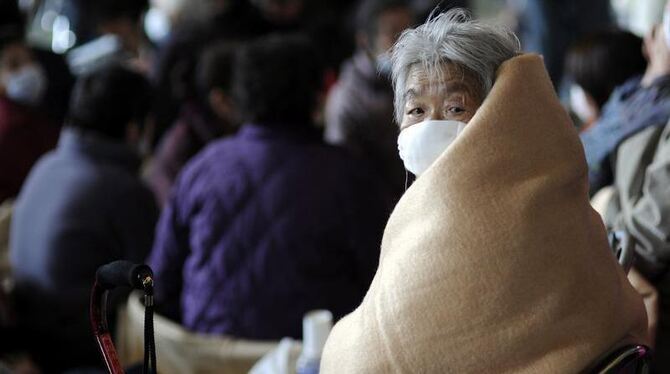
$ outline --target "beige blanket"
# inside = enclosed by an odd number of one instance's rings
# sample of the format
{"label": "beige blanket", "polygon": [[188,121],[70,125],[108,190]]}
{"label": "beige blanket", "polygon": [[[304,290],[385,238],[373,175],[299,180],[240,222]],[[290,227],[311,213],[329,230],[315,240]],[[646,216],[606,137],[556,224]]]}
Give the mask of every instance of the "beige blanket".
{"label": "beige blanket", "polygon": [[385,229],[379,268],[362,305],[336,325],[327,343],[322,361],[322,373],[574,373],[585,369],[596,357],[623,343],[646,342],[646,318],[643,304],[609,250],[603,223],[588,201],[585,157],[577,135],[557,98],[539,56],[523,55],[503,63],[492,91],[460,137],[409,189],[396,207]]}

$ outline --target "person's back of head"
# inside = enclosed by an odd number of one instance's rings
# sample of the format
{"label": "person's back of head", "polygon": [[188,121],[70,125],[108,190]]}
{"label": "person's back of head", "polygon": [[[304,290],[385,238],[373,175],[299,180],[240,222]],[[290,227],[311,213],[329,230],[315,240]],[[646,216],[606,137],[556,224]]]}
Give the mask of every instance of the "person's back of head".
{"label": "person's back of head", "polygon": [[306,125],[312,122],[316,107],[318,92],[322,85],[322,74],[321,65],[317,57],[317,52],[307,38],[299,35],[271,35],[254,41],[243,47],[236,57],[233,78],[233,92],[242,120],[247,123],[254,123],[267,126],[277,126],[292,127]]}
{"label": "person's back of head", "polygon": [[24,37],[25,21],[19,10],[15,1],[0,1],[0,97],[5,97],[16,103],[28,106],[36,110],[43,102],[43,97],[47,87],[47,78],[44,70],[26,42]]}
{"label": "person's back of head", "polygon": [[196,75],[196,84],[201,103],[205,105],[216,117],[219,120],[231,126],[235,120],[236,115],[232,101],[232,79],[235,51],[237,44],[226,41],[224,42],[219,42],[207,47],[201,55],[197,66]]}
{"label": "person's back of head", "polygon": [[566,72],[577,86],[581,88],[583,92],[599,112],[616,86],[620,85],[630,78],[643,73],[646,67],[646,62],[642,52],[642,39],[629,32],[620,30],[607,30],[588,35],[573,45],[566,56]]}
{"label": "person's back of head", "polygon": [[83,130],[90,131],[117,141],[126,142],[130,125],[142,127],[149,108],[151,90],[148,81],[140,74],[120,64],[112,64],[103,67],[79,78],[76,84],[71,97],[68,119],[68,126]]}

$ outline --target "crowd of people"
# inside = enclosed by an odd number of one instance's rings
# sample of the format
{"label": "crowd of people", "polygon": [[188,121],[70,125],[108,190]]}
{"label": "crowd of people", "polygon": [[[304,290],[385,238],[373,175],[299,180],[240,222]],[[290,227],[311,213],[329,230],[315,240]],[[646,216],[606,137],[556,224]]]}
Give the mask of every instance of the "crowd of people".
{"label": "crowd of people", "polygon": [[[0,366],[21,372],[65,372],[102,366],[88,320],[89,294],[98,266],[120,259],[149,264],[154,271],[157,312],[193,333],[256,341],[302,337],[302,317],[311,310],[327,309],[338,322],[324,351],[323,372],[468,372],[568,372],[585,370],[614,348],[630,342],[654,347],[653,371],[670,371],[670,146],[670,12],[642,38],[617,26],[607,1],[567,1],[563,7],[532,0],[518,10],[518,29],[474,19],[466,9],[475,5],[468,1],[365,0],[311,2],[303,0],[138,0],[64,1],[63,16],[68,16],[78,43],[64,55],[35,46],[28,33],[46,0],[26,6],[15,0],[0,0]],[[625,231],[635,242],[636,259],[628,279],[607,243],[607,231]],[[128,294],[121,291],[110,298],[110,321]]]}

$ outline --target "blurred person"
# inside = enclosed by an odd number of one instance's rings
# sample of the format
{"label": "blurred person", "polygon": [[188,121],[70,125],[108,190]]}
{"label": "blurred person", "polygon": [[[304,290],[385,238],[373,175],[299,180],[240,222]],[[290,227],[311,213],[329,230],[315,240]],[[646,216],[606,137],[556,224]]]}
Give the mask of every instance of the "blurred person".
{"label": "blurred person", "polygon": [[[613,176],[612,193],[604,215],[605,226],[612,230],[624,230],[635,240],[636,260],[635,265],[643,277],[647,279],[658,291],[660,300],[655,352],[652,364],[652,372],[659,373],[670,372],[670,277],[667,270],[670,265],[670,246],[667,241],[670,234],[670,191],[667,186],[670,182],[670,122],[667,117],[664,125],[653,124],[640,129],[622,140],[611,155]],[[649,49],[652,59],[649,64],[669,63],[667,50],[670,39],[670,10],[667,6],[662,27],[656,29],[656,36],[661,39]],[[663,64],[655,68],[659,74],[663,72]],[[670,65],[666,65],[666,69],[670,69]],[[631,107],[631,115],[635,113]],[[637,111],[645,110],[639,107]]]}
{"label": "blurred person", "polygon": [[42,69],[46,79],[46,84],[39,105],[40,111],[47,115],[51,121],[57,124],[62,124],[65,117],[72,87],[74,83],[74,78],[70,71],[66,60],[63,54],[53,52],[51,44],[47,46],[36,34],[36,28],[44,18],[44,13],[39,13],[38,7],[46,6],[46,2],[36,2],[30,1],[0,0],[0,24],[4,27],[14,25],[19,34],[24,35],[23,42],[30,49],[33,58]]}
{"label": "blurred person", "polygon": [[99,34],[112,34],[117,36],[121,41],[124,50],[135,56],[139,56],[145,43],[143,29],[142,16],[147,10],[149,6],[148,0],[104,0],[102,1],[96,1],[95,5],[92,9],[92,15],[96,21]]}
{"label": "blurred person", "polygon": [[604,105],[616,87],[622,84],[629,79],[643,74],[646,67],[646,61],[642,52],[643,43],[642,39],[629,32],[621,30],[608,30],[587,35],[572,45],[567,54],[565,66],[565,74],[572,83],[570,90],[570,104],[572,110],[579,118],[581,122],[580,131],[586,130],[598,120]]}
{"label": "blurred person", "polygon": [[648,127],[664,127],[670,118],[670,44],[667,42],[661,27],[657,27],[644,39],[644,52],[648,61],[646,69],[643,75],[630,78],[614,90],[604,105],[599,119],[587,130],[580,134],[584,147],[589,168],[590,195],[594,194],[603,187],[611,184],[614,179],[612,161],[617,149],[623,140]]}
{"label": "blurred person", "polygon": [[[163,134],[177,121],[181,113],[183,104],[196,100],[198,96],[197,77],[196,71],[199,58],[206,47],[217,42],[226,42],[233,43],[249,40],[269,32],[271,27],[256,8],[249,4],[248,0],[193,0],[189,1],[183,0],[168,1],[156,0],[152,2],[152,10],[163,14],[162,18],[168,19],[164,36],[160,39],[151,75],[157,93],[152,110],[156,129],[155,140],[161,139]],[[198,16],[192,16],[195,12]]]}
{"label": "blurred person", "polygon": [[51,372],[69,368],[100,364],[99,354],[91,334],[88,318],[88,302],[95,271],[101,265],[120,258],[141,263],[151,248],[157,213],[154,197],[137,176],[140,159],[137,150],[149,101],[149,84],[139,73],[118,64],[111,64],[80,78],[75,87],[66,124],[56,150],[45,156],[33,169],[16,203],[10,234],[10,257],[15,283],[15,298],[19,324],[32,339],[35,357],[44,369]]}
{"label": "blurred person", "polygon": [[350,18],[358,3],[356,0],[322,0],[317,2],[301,0],[249,0],[253,5],[258,8],[264,18],[270,26],[272,32],[299,32],[310,36],[324,65],[325,73],[327,77],[327,84],[332,83],[330,79],[337,76],[337,71],[342,63],[351,53],[354,48],[352,41]]}
{"label": "blurred person", "polygon": [[670,216],[670,195],[667,189],[670,177],[670,124],[664,126],[650,126],[623,140],[615,152],[613,165],[614,177],[611,192],[604,214],[604,221],[607,228],[613,231],[624,231],[631,235],[635,242],[636,256],[635,267],[639,273],[638,277],[657,289],[659,300],[656,331],[655,352],[653,362],[654,372],[662,373],[670,371],[670,305],[667,301],[670,297],[670,279],[666,273],[670,260],[667,238],[670,233],[670,225],[668,220]]}
{"label": "blurred person", "polygon": [[382,227],[389,210],[388,201],[376,180],[369,175],[369,171],[340,149],[325,145],[313,122],[322,76],[314,49],[304,37],[275,35],[262,38],[243,47],[236,59],[233,76],[233,92],[243,124],[237,135],[215,142],[190,161],[180,175],[158,225],[156,241],[149,260],[156,277],[156,299],[159,311],[176,320],[192,331],[259,340],[301,336],[301,320],[306,311],[328,308],[336,318],[347,313],[359,303],[376,268]]}
{"label": "blurred person", "polygon": [[79,13],[89,17],[95,31],[95,38],[69,51],[68,57],[72,71],[79,75],[84,74],[112,61],[131,61],[148,75],[153,57],[153,52],[143,30],[143,16],[149,7],[148,0],[101,0],[94,3],[84,2],[77,3]]}
{"label": "blurred person", "polygon": [[0,75],[0,204],[7,199],[16,196],[31,168],[40,156],[55,146],[59,132],[59,126],[50,119],[42,107],[44,95],[48,85],[48,80],[44,69],[24,40],[23,31],[23,24],[15,4],[4,2],[0,5]]}
{"label": "blurred person", "polygon": [[405,188],[405,174],[397,152],[397,130],[393,125],[393,93],[390,80],[390,68],[388,51],[402,31],[410,27],[413,21],[412,11],[407,1],[401,0],[366,0],[360,6],[357,17],[357,39],[358,49],[355,55],[344,64],[338,81],[331,90],[327,100],[325,114],[325,138],[327,142],[346,147],[357,156],[369,162],[390,189],[394,191],[399,198]]}
{"label": "blurred person", "polygon": [[172,0],[150,0],[150,8],[145,16],[144,25],[147,36],[155,43],[160,46],[169,39],[173,32],[179,32],[191,27],[199,27],[206,24],[218,15],[230,10],[233,2],[226,0],[200,0],[194,1]]}
{"label": "blurred person", "polygon": [[210,142],[222,136],[231,134],[236,130],[238,125],[237,115],[232,98],[231,86],[234,51],[236,45],[225,42],[220,42],[205,49],[198,65],[197,79],[198,87],[198,100],[187,103],[182,106],[182,112],[177,122],[164,135],[157,149],[147,172],[147,177],[161,207],[166,203],[174,181],[183,167],[190,159]]}
{"label": "blurred person", "polygon": [[400,126],[399,151],[407,169],[418,177],[393,210],[384,232],[379,268],[360,307],[337,323],[325,344],[320,373],[446,372],[463,373],[586,373],[605,354],[630,343],[648,344],[644,304],[612,254],[602,222],[587,199],[586,164],[577,135],[554,90],[540,55],[521,55],[518,41],[511,31],[471,19],[461,10],[436,15],[422,25],[403,34],[392,49],[392,66],[396,119]]}
{"label": "blurred person", "polygon": [[557,90],[561,89],[565,56],[569,46],[583,35],[599,30],[606,29],[615,25],[609,0],[595,0],[587,1],[575,0],[561,1],[527,0],[513,2],[525,4],[520,10],[519,31],[524,51],[535,52],[542,55],[553,82]]}

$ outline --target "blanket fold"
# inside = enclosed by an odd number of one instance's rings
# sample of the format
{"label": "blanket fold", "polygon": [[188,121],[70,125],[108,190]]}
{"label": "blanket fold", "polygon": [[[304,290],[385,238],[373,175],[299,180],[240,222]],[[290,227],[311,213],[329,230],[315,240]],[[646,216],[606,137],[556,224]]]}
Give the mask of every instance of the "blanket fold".
{"label": "blanket fold", "polygon": [[597,357],[622,343],[646,343],[646,316],[642,302],[611,253],[601,219],[589,204],[586,162],[582,146],[565,110],[559,103],[539,55],[521,55],[502,64],[492,90],[457,141],[409,188],[394,210],[384,233],[379,267],[362,305],[336,325],[326,345],[322,362],[322,373],[450,372],[455,373],[574,373],[585,369]]}

